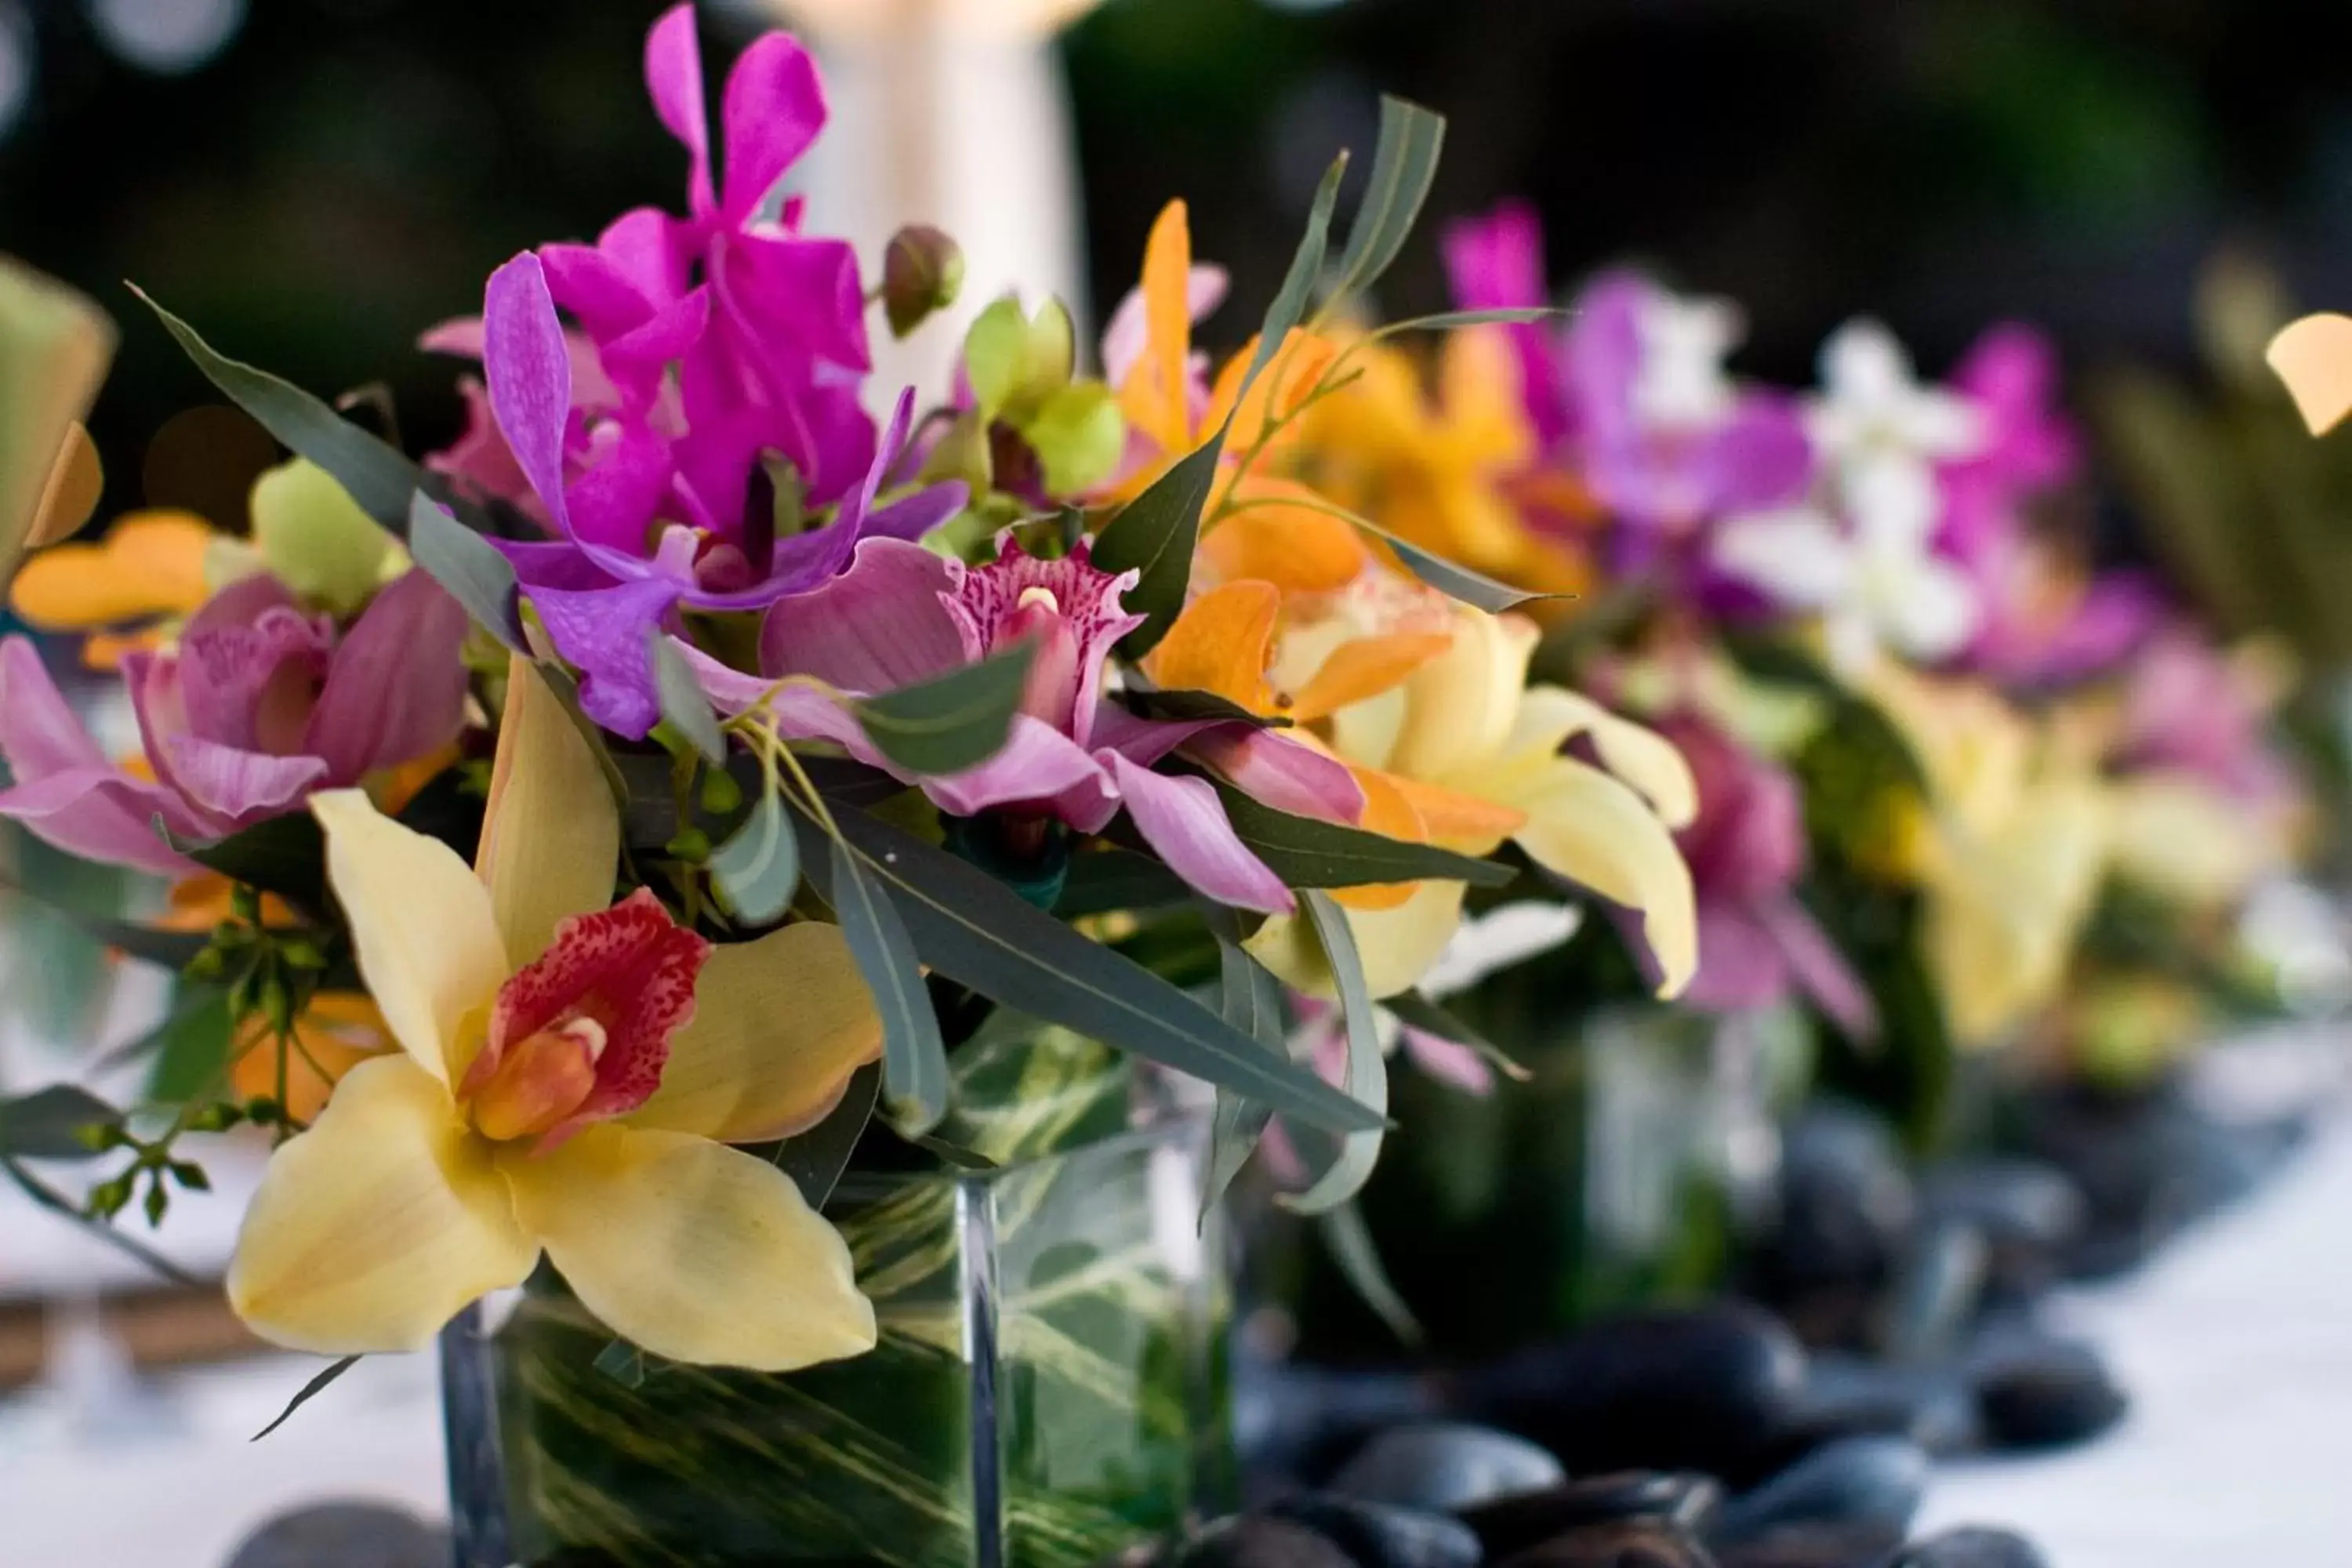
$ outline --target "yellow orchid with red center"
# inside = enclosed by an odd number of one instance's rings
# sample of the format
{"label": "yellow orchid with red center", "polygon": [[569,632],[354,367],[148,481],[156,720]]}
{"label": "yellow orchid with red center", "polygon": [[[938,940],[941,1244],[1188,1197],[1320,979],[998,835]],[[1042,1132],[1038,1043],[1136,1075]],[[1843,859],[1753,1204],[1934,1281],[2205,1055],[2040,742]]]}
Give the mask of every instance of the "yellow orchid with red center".
{"label": "yellow orchid with red center", "polygon": [[786,1136],[823,1118],[880,1046],[880,1021],[837,927],[798,922],[746,943],[715,946],[677,923],[646,889],[608,908],[618,855],[618,816],[590,747],[528,661],[515,661],[478,869],[346,789],[312,797],[361,973],[401,1051],[352,1068],[315,1123],[277,1151],[246,1217],[226,1285],[233,1307],[265,1339],[331,1355],[415,1349],[480,1294],[521,1283],[544,1255],[604,1324],[651,1353],[683,1362],[780,1371],[864,1352],[876,1342],[872,1307],[857,1290],[846,1246],[774,1164],[726,1145]]}
{"label": "yellow orchid with red center", "polygon": [[[1693,884],[1671,834],[1696,816],[1695,784],[1681,757],[1664,739],[1559,686],[1527,684],[1537,628],[1521,616],[1489,615],[1388,574],[1372,572],[1341,595],[1285,595],[1279,584],[1257,580],[1225,583],[1193,600],[1150,658],[1147,669],[1161,685],[1209,690],[1261,715],[1286,718],[1350,764],[1366,797],[1365,828],[1479,857],[1514,841],[1542,868],[1641,914],[1661,996],[1678,994],[1696,964]],[[1373,995],[1392,995],[1415,984],[1459,925],[1465,886],[1458,881],[1429,881],[1403,887],[1355,889],[1342,895]],[[1274,918],[1251,941],[1253,952],[1298,989],[1328,994],[1331,984],[1312,935],[1297,918]],[[1599,765],[1563,751],[1580,738],[1592,748]]]}

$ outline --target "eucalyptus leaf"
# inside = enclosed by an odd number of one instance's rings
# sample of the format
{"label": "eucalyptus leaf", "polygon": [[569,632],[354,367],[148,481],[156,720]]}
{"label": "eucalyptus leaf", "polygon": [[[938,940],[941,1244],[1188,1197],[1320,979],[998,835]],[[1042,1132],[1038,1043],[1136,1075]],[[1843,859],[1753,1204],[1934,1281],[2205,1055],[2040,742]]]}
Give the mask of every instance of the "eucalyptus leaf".
{"label": "eucalyptus leaf", "polygon": [[408,515],[408,546],[416,566],[427,573],[466,609],[469,616],[510,650],[527,651],[517,604],[518,584],[512,564],[484,536],[463,524],[423,490],[414,491]]}
{"label": "eucalyptus leaf", "polygon": [[1185,604],[1202,511],[1213,484],[1230,426],[1230,419],[1196,449],[1176,462],[1113,519],[1097,538],[1092,553],[1093,564],[1115,574],[1135,570],[1139,584],[1124,597],[1124,608],[1148,619],[1120,642],[1121,651],[1138,660],[1160,642]]}
{"label": "eucalyptus leaf", "polygon": [[[1239,1032],[1257,1040],[1273,1057],[1286,1061],[1287,1018],[1281,983],[1243,948],[1239,921],[1231,910],[1211,903],[1203,911],[1220,950],[1220,1015]],[[1256,1149],[1272,1115],[1265,1105],[1221,1088],[1213,1121],[1209,1166],[1203,1185],[1201,1217],[1202,1225]]]}
{"label": "eucalyptus leaf", "polygon": [[[1344,1087],[1349,1096],[1385,1120],[1388,1099],[1387,1062],[1381,1044],[1377,1016],[1350,927],[1342,910],[1326,892],[1308,890],[1300,894],[1336,984],[1346,1032],[1347,1060]],[[1377,1129],[1349,1133],[1340,1142],[1338,1156],[1302,1194],[1284,1195],[1283,1205],[1305,1215],[1326,1215],[1360,1192],[1377,1163],[1384,1132]]]}
{"label": "eucalyptus leaf", "polygon": [[155,826],[176,850],[233,881],[277,895],[307,910],[320,911],[326,905],[325,847],[322,833],[315,818],[305,810],[267,819],[210,844],[185,840],[172,836],[158,816]]}
{"label": "eucalyptus leaf", "polygon": [[[1020,896],[967,862],[864,813],[835,814],[865,873],[891,894],[920,958],[940,974],[1003,1005],[1210,1082],[1253,1096],[1305,1122],[1343,1131],[1381,1125],[1382,1119],[1296,1065],[1270,1060],[1257,1044],[1163,979],[1028,904]],[[807,858],[812,876],[834,881],[829,857]],[[822,832],[802,818],[804,849]],[[837,910],[841,904],[830,886],[819,887]]]}
{"label": "eucalyptus leaf", "polygon": [[85,1131],[121,1126],[124,1113],[77,1085],[54,1085],[20,1097],[0,1100],[0,1156],[63,1161],[87,1161],[98,1152],[84,1138]]}
{"label": "eucalyptus leaf", "polygon": [[1389,1276],[1359,1207],[1348,1202],[1318,1217],[1318,1229],[1332,1260],[1360,1298],[1407,1348],[1418,1348],[1424,1336],[1419,1322]]}
{"label": "eucalyptus leaf", "polygon": [[1565,318],[1569,312],[1559,307],[1495,308],[1436,312],[1384,323],[1366,335],[1370,339],[1378,340],[1412,332],[1452,331],[1490,325],[1533,324],[1551,318]]}
{"label": "eucalyptus leaf", "polygon": [[1236,835],[1286,885],[1295,889],[1329,889],[1433,879],[1463,881],[1475,887],[1498,888],[1512,882],[1517,872],[1510,866],[1277,810],[1220,780],[1213,780]]}
{"label": "eucalyptus leaf", "polygon": [[1411,234],[1434,178],[1445,131],[1444,117],[1404,100],[1384,95],[1381,100],[1380,127],[1368,189],[1354,221],[1339,263],[1339,279],[1332,297],[1336,301],[1371,288],[1391,265]]}
{"label": "eucalyptus leaf", "polygon": [[254,1436],[250,1441],[258,1442],[280,1427],[304,1405],[345,1373],[362,1358],[355,1354],[341,1358],[308,1381],[292,1398],[278,1416]]}
{"label": "eucalyptus leaf", "polygon": [[815,1126],[783,1142],[777,1149],[773,1163],[794,1182],[811,1209],[821,1211],[830,1198],[867,1127],[881,1092],[882,1068],[879,1064],[869,1064],[854,1073],[838,1106]]}
{"label": "eucalyptus leaf", "polygon": [[1381,999],[1381,1006],[1409,1027],[1470,1049],[1515,1081],[1528,1081],[1532,1076],[1529,1069],[1449,1011],[1415,990]]}
{"label": "eucalyptus leaf", "polygon": [[319,399],[272,374],[220,354],[186,323],[133,285],[131,290],[155,312],[165,328],[207,378],[287,447],[330,473],[371,518],[397,535],[406,532],[412,496],[425,484],[426,475],[416,464]]}
{"label": "eucalyptus leaf", "polygon": [[932,1155],[956,1170],[976,1173],[992,1173],[1002,1168],[998,1162],[979,1152],[929,1133],[902,1131],[902,1136],[912,1145]]}
{"label": "eucalyptus leaf", "polygon": [[780,919],[790,905],[800,880],[799,843],[774,793],[763,791],[737,831],[715,848],[707,863],[716,889],[733,917],[752,927],[770,924]]}
{"label": "eucalyptus leaf", "polygon": [[1303,317],[1313,289],[1320,279],[1328,251],[1330,225],[1349,160],[1344,152],[1327,170],[1313,198],[1307,222],[1287,271],[1262,322],[1257,349],[1241,384],[1244,393],[1280,352],[1283,342]]}
{"label": "eucalyptus leaf", "polygon": [[856,702],[853,710],[869,740],[892,762],[915,773],[935,776],[959,773],[985,762],[1003,749],[1019,709],[1035,647],[1026,640],[933,679]]}
{"label": "eucalyptus leaf", "polygon": [[883,1026],[883,1091],[893,1121],[910,1136],[929,1131],[946,1112],[950,1087],[944,1044],[914,942],[887,889],[868,878],[856,851],[843,839],[834,838],[828,846],[829,874],[824,890],[876,1003]]}
{"label": "eucalyptus leaf", "polygon": [[675,643],[656,626],[647,630],[662,716],[712,765],[724,765],[727,753],[727,740],[709,700],[692,669]]}
{"label": "eucalyptus leaf", "polygon": [[1156,858],[1132,850],[1117,847],[1077,850],[1069,857],[1061,891],[1053,911],[1065,920],[1118,911],[1144,910],[1182,903],[1193,897],[1191,887]]}
{"label": "eucalyptus leaf", "polygon": [[1455,600],[1490,614],[1499,614],[1532,601],[1559,599],[1572,596],[1517,589],[1442,557],[1361,517],[1356,517],[1357,527],[1380,538],[1415,577]]}
{"label": "eucalyptus leaf", "polygon": [[1143,717],[1176,721],[1208,720],[1236,723],[1257,729],[1289,728],[1293,722],[1285,717],[1260,715],[1215,692],[1192,689],[1163,689],[1132,684],[1122,695],[1129,710]]}

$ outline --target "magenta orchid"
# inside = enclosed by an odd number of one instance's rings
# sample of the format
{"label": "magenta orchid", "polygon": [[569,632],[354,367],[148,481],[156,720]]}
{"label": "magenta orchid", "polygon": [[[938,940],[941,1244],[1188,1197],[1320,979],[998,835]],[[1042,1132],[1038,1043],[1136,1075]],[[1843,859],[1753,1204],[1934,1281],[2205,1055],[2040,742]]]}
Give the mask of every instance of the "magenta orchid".
{"label": "magenta orchid", "polygon": [[0,749],[15,782],[0,794],[0,813],[49,843],[87,858],[176,877],[201,869],[155,832],[156,819],[185,841],[211,841],[297,808],[315,791],[355,784],[375,772],[423,758],[453,742],[461,725],[467,682],[460,654],[468,620],[459,605],[422,572],[411,571],[383,590],[348,628],[300,608],[282,584],[265,574],[240,579],[220,591],[188,620],[173,651],[129,655],[122,665],[151,777],[142,777],[110,760],[76,717],[26,637],[0,641]]}
{"label": "magenta orchid", "polygon": [[1773,1005],[1796,995],[1810,1001],[1849,1035],[1864,1037],[1875,1032],[1875,1014],[1867,991],[1795,894],[1807,860],[1805,833],[1798,787],[1793,776],[1706,719],[1686,710],[1654,724],[1688,762],[1697,784],[1698,816],[1675,837],[1692,873],[1697,901],[1699,968],[1683,1001],[1714,1012]]}
{"label": "magenta orchid", "polygon": [[[1142,839],[1192,887],[1228,904],[1267,912],[1290,912],[1294,896],[1235,835],[1216,791],[1205,779],[1157,773],[1156,765],[1181,749],[1250,727],[1222,721],[1162,721],[1139,717],[1103,694],[1104,663],[1116,642],[1143,622],[1120,604],[1137,578],[1094,568],[1084,541],[1058,560],[1029,556],[1006,536],[996,562],[974,568],[887,537],[859,543],[854,567],[824,586],[777,603],[762,628],[760,677],[746,676],[688,651],[714,702],[732,713],[763,703],[786,738],[825,740],[920,788],[942,811],[1101,832],[1123,810]],[[1024,642],[1035,648],[1023,702],[1002,749],[987,762],[949,776],[919,776],[896,766],[872,744],[839,699],[896,690]],[[1353,822],[1362,810],[1362,794],[1343,764],[1305,744],[1253,730],[1252,769],[1287,806],[1310,802],[1333,819]]]}
{"label": "magenta orchid", "polygon": [[526,253],[493,273],[486,292],[483,333],[488,403],[514,462],[559,537],[554,541],[501,543],[558,652],[581,669],[583,710],[619,735],[642,738],[660,716],[650,639],[680,605],[710,610],[752,610],[817,585],[847,566],[861,538],[917,538],[962,508],[963,486],[932,486],[885,508],[876,503],[886,475],[907,445],[912,394],[902,395],[885,443],[828,525],[788,538],[776,538],[772,516],[746,504],[740,489],[730,501],[698,481],[687,450],[693,434],[672,437],[646,417],[586,411],[574,405],[573,346],[559,321],[542,263]]}

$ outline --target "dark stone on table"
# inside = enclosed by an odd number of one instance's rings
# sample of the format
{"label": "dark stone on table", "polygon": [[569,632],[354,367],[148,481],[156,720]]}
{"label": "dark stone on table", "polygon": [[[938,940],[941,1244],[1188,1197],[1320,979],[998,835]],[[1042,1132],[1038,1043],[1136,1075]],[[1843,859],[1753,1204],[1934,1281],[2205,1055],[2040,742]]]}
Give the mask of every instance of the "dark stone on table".
{"label": "dark stone on table", "polygon": [[2071,1176],[2052,1163],[2021,1157],[1956,1160],[1931,1170],[1920,1182],[1921,1213],[1927,1221],[1968,1226],[1982,1236],[1987,1247],[1987,1283],[1995,1295],[2010,1299],[2031,1297],[2046,1289],[2059,1277],[2063,1261],[2088,1231],[2090,1215],[2083,1192]]}
{"label": "dark stone on table", "polygon": [[1652,1519],[1624,1519],[1601,1521],[1572,1529],[1502,1561],[1501,1568],[1717,1568],[1714,1559],[1692,1534],[1669,1521]]}
{"label": "dark stone on table", "polygon": [[1717,1558],[1717,1568],[1892,1568],[1903,1547],[1903,1531],[1887,1524],[1872,1522],[1784,1524],[1755,1539],[1721,1550]]}
{"label": "dark stone on table", "polygon": [[1461,1518],[1475,1533],[1489,1561],[1499,1561],[1578,1527],[1627,1519],[1663,1519],[1701,1536],[1710,1529],[1723,1500],[1721,1488],[1711,1477],[1687,1472],[1626,1471],[1578,1479],[1542,1491],[1507,1497],[1461,1510]]}
{"label": "dark stone on table", "polygon": [[2027,1539],[2005,1529],[1962,1526],[1911,1545],[1897,1561],[1895,1568],[2050,1568],[2044,1555]]}
{"label": "dark stone on table", "polygon": [[1213,1522],[1184,1544],[1173,1559],[1173,1568],[1356,1568],[1349,1553],[1324,1535],[1296,1522],[1255,1514],[1244,1514]]}
{"label": "dark stone on table", "polygon": [[1957,1369],[1942,1366],[1896,1366],[1857,1356],[1828,1354],[1811,1358],[1796,1426],[1819,1443],[1843,1436],[1873,1434],[1907,1438],[1935,1456],[1949,1456],[1975,1449],[1979,1440],[1979,1416],[1971,1386]]}
{"label": "dark stone on table", "polygon": [[1497,1498],[1557,1486],[1567,1475],[1556,1457],[1520,1436],[1475,1426],[1454,1423],[1431,1423],[1391,1429],[1377,1436],[1328,1481],[1325,1489],[1335,1494],[1406,1508],[1455,1511]]}
{"label": "dark stone on table", "polygon": [[273,1518],[246,1538],[230,1555],[226,1568],[446,1568],[451,1550],[446,1534],[402,1509],[367,1501],[335,1501],[312,1505]]}
{"label": "dark stone on table", "polygon": [[1928,1482],[1929,1457],[1917,1446],[1903,1438],[1866,1436],[1843,1438],[1824,1445],[1780,1473],[1726,1504],[1711,1539],[1719,1547],[1761,1539],[1780,1527],[1797,1524],[1872,1524],[1891,1527],[1899,1541],[1921,1502]]}
{"label": "dark stone on table", "polygon": [[1923,1226],[1908,1246],[1889,1301],[1883,1338],[1885,1352],[1895,1361],[1911,1363],[1932,1361],[1948,1354],[1977,1313],[1986,1285],[1992,1251],[1983,1235],[1971,1222],[1947,1217]]}
{"label": "dark stone on table", "polygon": [[1413,1374],[1343,1371],[1255,1356],[1245,1368],[1237,1369],[1234,1419],[1236,1448],[1245,1472],[1254,1476],[1277,1471],[1309,1477],[1324,1475],[1382,1428],[1435,1418],[1434,1400],[1428,1380]]}
{"label": "dark stone on table", "polygon": [[1790,1121],[1783,1134],[1777,1224],[1757,1257],[1758,1287],[1769,1300],[1790,1306],[1841,1297],[1853,1289],[1872,1294],[1885,1281],[1916,1212],[1915,1195],[1905,1164],[1884,1121],[1855,1108],[1825,1103],[1810,1108]]}
{"label": "dark stone on table", "polygon": [[2114,1382],[2104,1362],[2091,1347],[2074,1342],[2044,1339],[2001,1346],[1981,1356],[1970,1371],[1987,1445],[2000,1449],[2035,1449],[2066,1446],[2092,1438],[2117,1424],[2129,1405],[2127,1396]]}
{"label": "dark stone on table", "polygon": [[1361,1568],[1476,1568],[1484,1554],[1479,1538],[1466,1523],[1451,1516],[1327,1494],[1310,1494],[1278,1501],[1265,1510],[1269,1515],[1307,1527],[1339,1546]]}
{"label": "dark stone on table", "polygon": [[1647,1313],[1611,1320],[1462,1375],[1451,1391],[1461,1413],[1540,1442],[1576,1473],[1632,1468],[1701,1470],[1737,1480],[1746,1476],[1795,1411],[1804,1378],[1805,1354],[1780,1321],[1758,1307],[1734,1300],[1692,1310]]}

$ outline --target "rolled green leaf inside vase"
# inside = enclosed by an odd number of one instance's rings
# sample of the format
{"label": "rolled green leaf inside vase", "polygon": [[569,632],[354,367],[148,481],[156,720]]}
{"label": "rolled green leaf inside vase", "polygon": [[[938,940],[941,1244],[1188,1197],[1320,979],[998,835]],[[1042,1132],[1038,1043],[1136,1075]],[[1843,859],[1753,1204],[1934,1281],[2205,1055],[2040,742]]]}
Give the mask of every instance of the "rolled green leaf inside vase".
{"label": "rolled green leaf inside vase", "polygon": [[1226,1500],[1231,1486],[1222,1345],[1227,1296],[1215,1228],[1197,1228],[1204,1119],[1161,1110],[1129,1131],[1129,1074],[1098,1047],[1067,1040],[958,1054],[960,1107],[939,1135],[998,1163],[995,1169],[897,1172],[850,1167],[827,1205],[877,1310],[880,1342],[868,1355],[782,1376],[632,1361],[551,1274],[533,1282],[502,1322],[471,1312],[444,1335],[444,1375],[459,1568],[848,1563],[911,1568],[1083,1564]]}

